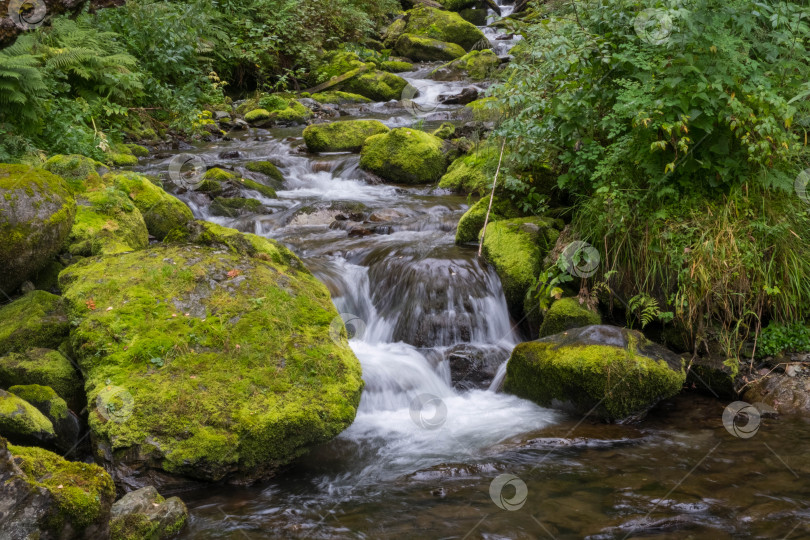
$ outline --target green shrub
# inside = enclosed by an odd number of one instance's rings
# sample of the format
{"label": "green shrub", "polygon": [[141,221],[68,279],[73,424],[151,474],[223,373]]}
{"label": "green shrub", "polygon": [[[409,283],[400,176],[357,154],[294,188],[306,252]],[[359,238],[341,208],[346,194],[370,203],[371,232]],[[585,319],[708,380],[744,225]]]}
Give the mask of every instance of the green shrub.
{"label": "green shrub", "polygon": [[796,352],[801,353],[810,352],[810,329],[801,322],[797,322],[790,324],[782,324],[777,322],[773,322],[762,330],[757,350],[757,356],[762,357],[779,355],[782,352]]}

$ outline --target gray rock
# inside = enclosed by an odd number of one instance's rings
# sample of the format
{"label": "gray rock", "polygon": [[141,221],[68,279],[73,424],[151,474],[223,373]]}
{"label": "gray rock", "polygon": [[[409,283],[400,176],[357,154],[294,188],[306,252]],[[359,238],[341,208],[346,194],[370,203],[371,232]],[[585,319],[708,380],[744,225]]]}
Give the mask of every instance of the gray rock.
{"label": "gray rock", "polygon": [[150,534],[150,538],[165,539],[173,537],[183,527],[188,516],[188,512],[184,503],[177,497],[165,499],[151,485],[126,494],[112,505],[111,512],[111,529],[114,539],[121,530],[132,529],[134,524],[138,527],[137,531],[142,534]]}

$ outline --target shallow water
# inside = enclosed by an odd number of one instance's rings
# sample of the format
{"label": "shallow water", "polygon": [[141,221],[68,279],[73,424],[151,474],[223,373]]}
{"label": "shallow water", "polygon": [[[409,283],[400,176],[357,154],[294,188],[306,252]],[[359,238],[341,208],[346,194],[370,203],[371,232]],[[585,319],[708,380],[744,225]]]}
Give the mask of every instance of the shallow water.
{"label": "shallow water", "polygon": [[[593,424],[496,391],[504,366],[490,386],[463,380],[452,384],[448,356],[461,347],[481,354],[497,367],[522,338],[514,329],[497,275],[476,257],[476,248],[454,246],[455,225],[467,206],[466,199],[426,187],[371,185],[362,180],[356,154],[309,155],[300,151],[301,127],[232,134],[234,139],[189,149],[209,163],[240,168],[248,161],[269,159],[280,165],[287,181],[277,200],[263,199],[271,213],[234,219],[211,217],[199,199],[184,195],[197,217],[270,237],[289,245],[328,287],[353,336],[351,346],[361,362],[366,386],[355,423],[335,440],[295,463],[268,483],[247,488],[214,486],[181,495],[190,508],[190,521],[180,538],[487,538],[810,538],[809,423],[793,419],[765,420],[754,438],[737,439],[723,427],[721,417],[726,403],[694,393],[661,404],[642,425],[631,426]],[[459,116],[459,108],[437,105],[437,96],[471,86],[470,82],[438,83],[425,78],[433,66],[425,66],[404,75],[421,94],[407,102],[366,105],[346,110],[356,117],[381,119],[391,128],[420,122],[427,128]],[[332,201],[360,202],[386,218],[376,234],[354,238],[316,215],[300,216],[301,206]],[[171,158],[149,160],[142,169],[150,173],[165,173]],[[498,54],[504,54],[515,42],[496,41]],[[238,149],[240,157],[220,160],[219,153]]]}

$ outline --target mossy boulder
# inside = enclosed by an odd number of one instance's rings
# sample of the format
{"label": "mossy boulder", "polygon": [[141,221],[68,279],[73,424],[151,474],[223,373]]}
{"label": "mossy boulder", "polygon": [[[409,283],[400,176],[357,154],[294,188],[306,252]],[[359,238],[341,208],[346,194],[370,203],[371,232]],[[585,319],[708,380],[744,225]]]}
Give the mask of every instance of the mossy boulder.
{"label": "mossy boulder", "polygon": [[136,173],[109,174],[105,179],[106,184],[113,185],[127,195],[141,213],[148,232],[158,240],[162,240],[173,229],[184,225],[195,218],[187,205],[152,182],[144,176]]}
{"label": "mossy boulder", "polygon": [[245,121],[253,125],[261,126],[280,123],[283,124],[300,124],[312,117],[312,111],[297,101],[291,100],[286,108],[278,109],[272,111],[264,108],[258,108],[250,111],[245,114]]}
{"label": "mossy boulder", "polygon": [[409,62],[392,60],[394,61],[384,61],[379,64],[379,68],[383,71],[392,73],[396,73],[412,71],[415,69],[413,64]]}
{"label": "mossy boulder", "polygon": [[244,178],[240,178],[236,183],[241,189],[249,191],[255,191],[259,193],[263,196],[272,199],[278,198],[276,191],[272,188],[263,184]]}
{"label": "mossy boulder", "polygon": [[337,50],[326,54],[320,58],[317,67],[312,71],[311,78],[312,85],[320,85],[351,71],[359,69],[371,69],[375,67],[373,63],[364,63],[354,51]]}
{"label": "mossy boulder", "polygon": [[[485,220],[490,201],[490,197],[483,197],[469,208],[462,216],[459,221],[456,232],[456,243],[461,244],[478,241],[480,236],[480,232],[484,225]],[[512,202],[508,199],[496,196],[493,201],[489,219],[489,223],[504,219],[519,218],[519,213]]]}
{"label": "mossy boulder", "polygon": [[254,124],[259,122],[268,120],[271,118],[271,114],[268,110],[264,109],[255,109],[250,111],[245,114],[245,121],[250,124]]}
{"label": "mossy boulder", "polygon": [[[197,223],[182,235],[172,233],[165,243],[133,254],[85,259],[65,270],[59,278],[75,324],[70,340],[83,374],[90,407],[89,422],[99,454],[109,465],[138,463],[137,472],[158,479],[167,473],[211,481],[229,480],[250,482],[271,474],[308,450],[333,438],[353,422],[363,386],[360,367],[344,336],[330,332],[337,315],[326,287],[310,274],[296,256],[277,242],[211,224]],[[106,309],[88,309],[88,298]],[[113,397],[115,409],[108,408]]]}
{"label": "mossy boulder", "polygon": [[116,254],[141,249],[148,245],[149,234],[143,215],[127,194],[115,187],[111,186],[100,190],[87,192],[79,197],[76,218],[67,240],[67,250],[71,255],[88,256],[102,254]]}
{"label": "mossy boulder", "polygon": [[70,411],[66,402],[50,387],[33,384],[11,386],[8,391],[35,407],[46,418],[52,423],[56,437],[54,443],[61,452],[70,452],[75,449],[80,439],[81,427],[79,419],[74,413]]}
{"label": "mossy boulder", "polygon": [[136,144],[125,144],[124,146],[129,149],[131,154],[137,157],[149,157],[149,151],[146,147]]}
{"label": "mossy boulder", "polygon": [[421,184],[437,182],[445,172],[447,165],[444,142],[439,138],[419,130],[408,128],[396,128],[387,133],[373,136],[367,139],[362,149],[360,166],[390,182],[408,184]]}
{"label": "mossy boulder", "polygon": [[446,140],[451,138],[455,133],[455,125],[449,122],[443,122],[441,126],[432,132],[432,136],[433,135],[442,139]]}
{"label": "mossy boulder", "polygon": [[53,423],[31,404],[12,393],[0,389],[0,435],[15,443],[22,444],[35,444],[42,445],[51,444],[56,438]]}
{"label": "mossy boulder", "polygon": [[356,152],[360,151],[364,143],[369,137],[390,131],[388,127],[376,120],[352,120],[348,121],[333,122],[328,124],[314,124],[307,127],[303,132],[303,136],[308,149],[312,152],[336,152],[343,151]]}
{"label": "mossy boulder", "polygon": [[12,532],[11,538],[47,538],[54,539],[73,538],[92,539],[108,537],[110,509],[115,497],[115,487],[109,474],[97,465],[68,461],[56,454],[40,448],[7,445],[0,438],[0,479],[4,487],[4,496],[0,506],[0,513],[4,518],[4,531]]}
{"label": "mossy boulder", "polygon": [[16,291],[21,284],[48,263],[59,251],[73,224],[76,213],[76,202],[67,183],[60,177],[47,171],[26,166],[0,164],[0,261],[0,289],[9,295]]}
{"label": "mossy boulder", "polygon": [[560,333],[572,329],[586,326],[602,324],[600,316],[583,305],[575,298],[563,298],[554,302],[544,317],[539,332],[539,337],[544,337]]}
{"label": "mossy boulder", "polygon": [[348,92],[334,91],[329,91],[312,94],[311,98],[320,103],[325,104],[336,104],[340,105],[353,104],[370,103],[371,99],[361,95]]}
{"label": "mossy boulder", "polygon": [[255,199],[237,197],[229,198],[217,197],[212,202],[209,209],[213,215],[223,217],[229,217],[233,218],[242,215],[253,213],[258,213],[263,211],[264,207],[260,201]]}
{"label": "mossy boulder", "polygon": [[188,516],[188,511],[182,500],[177,497],[166,499],[160,495],[153,486],[148,486],[126,494],[113,504],[111,509],[110,540],[138,540],[147,539],[162,540],[172,538],[183,528]]}
{"label": "mossy boulder", "polygon": [[649,341],[640,332],[608,326],[588,326],[516,346],[509,360],[504,387],[506,391],[533,401],[541,406],[566,408],[580,414],[587,414],[609,421],[620,421],[639,418],[661,400],[677,394],[681,389],[686,378],[682,361],[677,355]]}
{"label": "mossy boulder", "polygon": [[374,101],[387,101],[400,99],[402,92],[408,83],[402,78],[397,75],[383,71],[377,70],[369,70],[350,78],[339,85],[339,89],[352,93],[364,96]]}
{"label": "mossy boulder", "polygon": [[100,188],[103,184],[102,177],[109,172],[109,168],[105,164],[81,155],[57,155],[48,159],[43,166],[44,169],[63,178],[71,187],[76,192],[83,192]]}
{"label": "mossy boulder", "polygon": [[34,347],[57,348],[67,335],[69,331],[69,324],[61,298],[45,291],[35,290],[12,302],[0,308],[0,355],[5,355],[11,352],[24,352]]}
{"label": "mossy boulder", "polygon": [[503,114],[500,108],[499,100],[493,97],[487,97],[472,102],[465,105],[465,113],[471,120],[483,122],[497,122]]}
{"label": "mossy boulder", "polygon": [[493,51],[487,49],[482,51],[476,50],[472,51],[466,54],[462,57],[443,65],[431,72],[431,78],[438,80],[457,80],[466,77],[478,81],[485,80],[491,77],[500,65],[500,60]]}
{"label": "mossy boulder", "polygon": [[490,192],[497,168],[500,155],[500,150],[495,145],[485,144],[469,154],[458,158],[450,166],[439,182],[439,187],[465,193],[472,193],[482,196]]}
{"label": "mossy boulder", "polygon": [[285,180],[282,174],[276,165],[269,161],[254,161],[246,164],[245,167],[248,171],[261,174],[281,184]]}
{"label": "mossy boulder", "polygon": [[474,25],[466,21],[456,13],[420,5],[406,13],[407,25],[403,28],[405,33],[459,45],[467,52],[476,45],[486,40],[482,31]]}
{"label": "mossy boulder", "polygon": [[445,61],[452,60],[463,57],[466,52],[464,48],[456,44],[426,37],[407,33],[401,35],[397,40],[395,46],[396,53],[416,61]]}
{"label": "mossy boulder", "polygon": [[523,304],[526,292],[533,284],[540,271],[541,260],[555,244],[560,232],[554,228],[554,220],[538,217],[528,217],[496,221],[489,224],[486,230],[483,245],[483,255],[493,265],[501,280],[509,309],[514,317],[520,319],[523,314]]}
{"label": "mossy boulder", "polygon": [[81,377],[69,360],[57,351],[45,348],[33,348],[24,353],[12,353],[0,358],[0,386],[7,388],[18,385],[39,385],[51,388],[68,403],[69,407],[74,410],[80,410],[84,405],[83,383]]}
{"label": "mossy boulder", "polygon": [[137,165],[138,161],[138,157],[130,153],[111,153],[107,155],[107,162],[116,167],[131,167]]}

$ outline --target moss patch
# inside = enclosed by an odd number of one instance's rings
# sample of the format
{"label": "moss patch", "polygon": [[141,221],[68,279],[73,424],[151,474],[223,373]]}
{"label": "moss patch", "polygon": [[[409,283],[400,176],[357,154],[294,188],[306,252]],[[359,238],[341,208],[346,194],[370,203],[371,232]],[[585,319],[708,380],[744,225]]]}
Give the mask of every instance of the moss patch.
{"label": "moss patch", "polygon": [[73,255],[87,256],[101,254],[116,254],[144,248],[148,245],[148,230],[142,214],[126,193],[114,187],[108,187],[102,190],[85,193],[80,199],[76,218],[67,240],[67,249]]}
{"label": "moss patch", "polygon": [[490,192],[501,152],[494,145],[486,144],[470,154],[457,159],[451,164],[446,173],[440,180],[439,187],[465,193],[474,193],[482,196]]}
{"label": "moss patch", "polygon": [[212,202],[209,208],[213,215],[224,217],[236,217],[248,213],[257,213],[263,210],[264,208],[261,202],[255,199],[234,197],[228,198],[217,197]]}
{"label": "moss patch", "polygon": [[[461,217],[457,227],[456,236],[456,243],[461,244],[471,242],[477,242],[480,236],[480,232],[483,227],[486,218],[486,214],[490,201],[489,197],[483,197],[476,203]],[[509,219],[518,217],[519,213],[510,200],[496,196],[493,201],[489,219],[489,223],[504,219]]]}
{"label": "moss patch", "polygon": [[600,316],[579,303],[578,299],[572,298],[564,298],[555,302],[545,315],[539,333],[540,337],[544,337],[560,333],[570,329],[593,325],[597,325],[601,324],[601,320]]}
{"label": "moss patch", "polygon": [[73,366],[60,352],[49,349],[35,348],[24,354],[12,353],[0,358],[0,386],[7,387],[18,385],[39,385],[52,389],[70,405],[74,410],[80,410],[84,400],[82,379]]}
{"label": "moss patch", "polygon": [[303,136],[308,149],[312,152],[360,151],[366,139],[377,134],[387,133],[389,129],[379,121],[373,120],[353,120],[349,121],[335,122],[327,124],[317,124],[308,126],[303,132]]}
{"label": "moss patch", "polygon": [[144,176],[136,173],[109,174],[105,179],[106,184],[113,185],[127,195],[141,213],[148,232],[158,240],[162,240],[172,229],[184,225],[195,218],[186,204],[168,193]]}
{"label": "moss patch", "polygon": [[18,385],[9,387],[9,392],[24,400],[36,408],[52,422],[66,419],[68,415],[68,407],[64,399],[58,396],[56,392],[50,387],[33,384],[31,385]]}
{"label": "moss patch", "polygon": [[427,37],[406,33],[398,37],[395,46],[395,51],[399,54],[416,61],[444,61],[453,60],[464,56],[465,52],[464,48],[456,44],[438,40]]}
{"label": "moss patch", "polygon": [[47,170],[65,179],[74,191],[81,192],[97,189],[103,185],[102,176],[110,171],[106,165],[87,157],[79,155],[56,155],[47,160],[43,166]]}
{"label": "moss patch", "polygon": [[383,71],[394,73],[406,72],[411,71],[415,69],[413,64],[408,62],[400,61],[384,61],[379,64],[379,68]]}
{"label": "moss patch", "polygon": [[466,21],[459,14],[420,5],[406,13],[407,24],[403,32],[459,45],[466,51],[486,39],[483,33],[477,27]]}
{"label": "moss patch", "polygon": [[[89,424],[97,440],[108,443],[117,457],[135,453],[149,456],[150,467],[212,481],[229,477],[258,478],[338,434],[354,420],[362,386],[359,363],[343,338],[333,342],[328,331],[337,314],[327,291],[286,248],[272,241],[211,224],[198,223],[178,239],[209,244],[212,248],[188,244],[155,246],[135,254],[86,259],[67,269],[59,278],[77,325],[70,338],[85,376],[89,403],[96,405],[90,412]],[[124,423],[106,421],[97,407],[97,398],[108,385],[124,387],[133,397],[132,415]],[[87,298],[113,310],[88,310]]]}
{"label": "moss patch", "polygon": [[284,182],[284,177],[276,165],[269,161],[256,161],[245,164],[245,166],[248,171],[255,172],[266,176],[280,183]]}
{"label": "moss patch", "polygon": [[479,81],[487,79],[491,77],[499,66],[501,62],[495,53],[488,49],[481,51],[477,50],[469,52],[462,57],[452,61],[434,70],[431,75],[440,79],[452,78],[458,76],[466,76],[473,80]]}
{"label": "moss patch", "polygon": [[31,348],[36,347],[56,348],[68,334],[69,326],[62,299],[45,291],[32,291],[11,303],[0,307],[0,355],[4,355],[10,352],[24,352]]}
{"label": "moss patch", "polygon": [[444,141],[425,132],[409,128],[397,128],[387,133],[373,136],[367,139],[363,147],[360,165],[363,169],[370,171],[388,181],[407,184],[420,184],[437,182],[447,168],[447,161],[444,151]]}
{"label": "moss patch", "polygon": [[0,390],[0,432],[11,441],[18,441],[26,443],[39,443],[46,442],[56,437],[53,425],[37,408],[14,394]]}
{"label": "moss patch", "polygon": [[338,86],[343,90],[361,95],[375,101],[386,101],[400,99],[402,92],[407,85],[407,81],[400,77],[394,74],[377,70],[370,70],[349,79]]}
{"label": "moss patch", "polygon": [[329,91],[312,94],[311,98],[320,103],[327,104],[335,104],[342,105],[349,104],[370,103],[371,99],[361,95],[348,92],[334,91]]}

